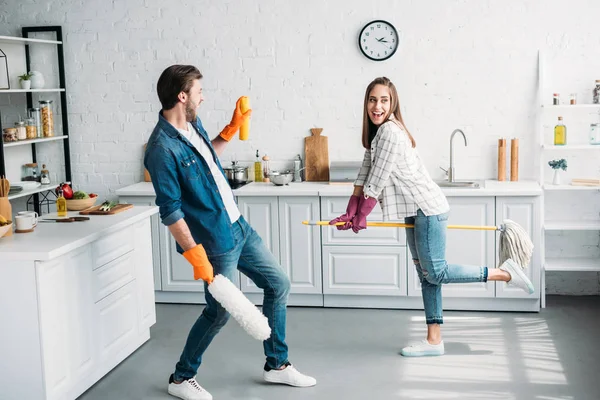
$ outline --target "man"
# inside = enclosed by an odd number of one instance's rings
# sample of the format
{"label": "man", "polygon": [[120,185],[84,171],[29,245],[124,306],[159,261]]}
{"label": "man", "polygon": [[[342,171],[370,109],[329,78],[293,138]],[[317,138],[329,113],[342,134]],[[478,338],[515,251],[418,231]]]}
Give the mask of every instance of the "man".
{"label": "man", "polygon": [[174,372],[169,379],[168,393],[185,400],[205,400],[213,397],[194,380],[203,354],[215,336],[228,320],[229,314],[208,292],[207,287],[217,273],[232,279],[237,269],[253,280],[256,285],[264,290],[263,312],[267,318],[272,331],[271,337],[263,342],[266,359],[263,374],[265,381],[302,387],[315,386],[316,380],[297,371],[288,360],[288,349],[285,339],[287,299],[290,287],[289,278],[258,235],[241,216],[218,159],[228,143],[235,135],[244,121],[250,117],[251,110],[241,114],[239,98],[231,121],[212,142],[195,112],[203,100],[201,81],[202,75],[196,67],[184,65],[173,65],[162,72],[157,84],[158,96],[162,106],[158,122],[148,142],[144,163],[151,176],[163,224],[167,226],[177,242],[177,250],[193,265],[194,279],[204,279],[207,305],[193,326]]}

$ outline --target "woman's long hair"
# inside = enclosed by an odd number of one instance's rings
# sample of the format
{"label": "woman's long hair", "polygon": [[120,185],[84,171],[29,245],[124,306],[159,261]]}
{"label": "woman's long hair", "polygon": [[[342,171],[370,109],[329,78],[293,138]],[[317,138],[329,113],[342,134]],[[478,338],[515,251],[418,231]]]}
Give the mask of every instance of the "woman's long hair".
{"label": "woman's long hair", "polygon": [[394,115],[396,121],[409,137],[413,148],[416,147],[416,143],[413,137],[406,127],[401,113],[397,91],[393,83],[386,77],[379,77],[372,81],[368,86],[366,90],[364,100],[363,119],[362,142],[365,149],[370,149],[371,143],[377,132],[378,127],[370,120],[368,113],[368,105],[370,93],[377,84],[383,85],[389,88],[390,94],[390,111],[384,123],[390,120],[390,116]]}

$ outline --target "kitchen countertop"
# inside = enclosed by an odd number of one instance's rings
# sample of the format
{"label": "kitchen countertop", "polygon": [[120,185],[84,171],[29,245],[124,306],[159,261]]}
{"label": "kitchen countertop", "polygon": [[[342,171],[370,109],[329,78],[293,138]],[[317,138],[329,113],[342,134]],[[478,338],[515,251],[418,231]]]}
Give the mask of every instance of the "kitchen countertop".
{"label": "kitchen countertop", "polygon": [[[235,196],[300,196],[345,197],[350,195],[353,190],[352,184],[330,184],[326,182],[313,182],[291,183],[285,186],[276,186],[271,183],[251,183],[233,191]],[[443,194],[452,197],[465,196],[538,196],[542,194],[542,189],[537,181],[502,182],[494,180],[486,180],[481,182],[481,188],[452,188],[442,187]],[[155,193],[151,182],[142,182],[116,190],[118,196],[149,196],[154,197]]]}
{"label": "kitchen countertop", "polygon": [[[89,215],[90,220],[86,221],[66,223],[39,222],[33,233],[15,233],[8,237],[0,238],[0,260],[41,260],[49,260],[55,258],[94,241],[106,235],[120,230],[135,223],[158,213],[158,206],[134,206],[133,208],[113,215]],[[43,214],[39,219],[57,218],[56,213]],[[79,212],[69,212],[68,216],[78,216]]]}

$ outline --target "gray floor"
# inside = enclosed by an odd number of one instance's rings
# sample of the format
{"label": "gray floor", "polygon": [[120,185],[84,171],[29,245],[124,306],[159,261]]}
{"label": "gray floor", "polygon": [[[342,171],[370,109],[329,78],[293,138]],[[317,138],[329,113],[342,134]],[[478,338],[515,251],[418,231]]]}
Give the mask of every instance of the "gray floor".
{"label": "gray floor", "polygon": [[[314,308],[288,308],[288,340],[290,347],[290,359],[300,370],[317,377],[317,387],[302,389],[267,384],[260,381],[264,360],[261,344],[247,336],[232,319],[210,346],[198,374],[198,381],[212,393],[215,400],[243,399],[250,400],[285,399],[365,399],[369,400],[406,399],[545,399],[600,399],[600,297],[549,297],[548,308],[539,313],[446,312],[444,330],[447,353],[444,357],[412,359],[399,356],[399,349],[408,342],[422,339],[425,328],[422,312],[401,310],[328,309]],[[158,304],[157,309],[157,323],[151,330],[151,340],[79,398],[83,400],[128,399],[172,399],[166,392],[167,380],[179,355],[189,329],[203,306]]]}

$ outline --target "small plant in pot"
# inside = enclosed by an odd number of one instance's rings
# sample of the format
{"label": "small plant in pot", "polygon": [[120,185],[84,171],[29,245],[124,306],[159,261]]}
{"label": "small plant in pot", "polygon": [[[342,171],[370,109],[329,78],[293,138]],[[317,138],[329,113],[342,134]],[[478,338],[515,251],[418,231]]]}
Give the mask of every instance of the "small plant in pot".
{"label": "small plant in pot", "polygon": [[22,89],[29,90],[31,87],[31,79],[32,75],[29,73],[27,73],[19,76],[20,84]]}
{"label": "small plant in pot", "polygon": [[560,169],[564,170],[565,172],[567,169],[567,161],[564,159],[560,159],[558,160],[552,160],[548,162],[549,166],[554,170],[553,184],[555,185],[559,185],[560,183]]}

